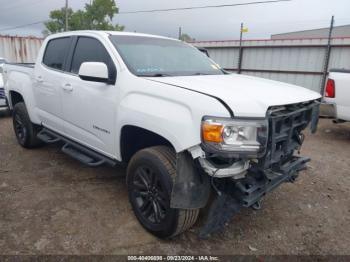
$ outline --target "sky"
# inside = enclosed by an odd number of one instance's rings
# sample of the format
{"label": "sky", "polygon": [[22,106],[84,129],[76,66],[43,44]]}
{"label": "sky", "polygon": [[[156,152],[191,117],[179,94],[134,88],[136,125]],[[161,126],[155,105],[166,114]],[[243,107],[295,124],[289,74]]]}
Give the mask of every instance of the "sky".
{"label": "sky", "polygon": [[[327,27],[330,23],[331,16],[335,15],[335,25],[341,25],[350,24],[350,0],[292,0],[287,2],[243,6],[176,11],[169,12],[126,14],[117,14],[112,22],[125,25],[125,31],[148,33],[177,38],[180,25],[183,32],[200,41],[207,40],[219,40],[238,39],[242,21],[249,31],[243,35],[245,39],[260,39],[269,38],[271,34]],[[4,29],[47,20],[51,10],[60,8],[64,6],[64,0],[0,0],[0,35],[42,36],[43,24],[36,24],[9,30]],[[259,0],[151,0],[117,0],[116,2],[121,12],[144,10],[228,4],[246,3]],[[90,0],[69,0],[69,6],[75,10],[83,8]]]}

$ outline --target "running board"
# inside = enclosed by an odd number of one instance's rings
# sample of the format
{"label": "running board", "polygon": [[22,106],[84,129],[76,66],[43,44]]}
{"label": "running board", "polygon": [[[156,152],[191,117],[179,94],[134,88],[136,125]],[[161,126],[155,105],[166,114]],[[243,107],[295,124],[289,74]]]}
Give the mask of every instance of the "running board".
{"label": "running board", "polygon": [[61,140],[56,134],[44,128],[37,134],[37,137],[44,142],[48,144],[55,143]]}
{"label": "running board", "polygon": [[44,142],[50,144],[58,142],[63,142],[64,144],[61,150],[66,154],[75,159],[91,167],[95,167],[100,166],[106,164],[112,166],[114,166],[120,162],[106,157],[99,153],[93,150],[81,145],[54,132],[45,128],[44,128],[38,133],[37,137]]}

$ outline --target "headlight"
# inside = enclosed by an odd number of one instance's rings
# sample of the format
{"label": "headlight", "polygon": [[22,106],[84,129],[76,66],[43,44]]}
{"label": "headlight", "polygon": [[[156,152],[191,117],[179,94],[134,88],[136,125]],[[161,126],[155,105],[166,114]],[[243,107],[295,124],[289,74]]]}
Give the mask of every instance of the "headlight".
{"label": "headlight", "polygon": [[255,156],[264,153],[266,148],[268,129],[268,122],[264,119],[231,119],[225,118],[205,117],[202,122],[202,141],[206,151],[213,152],[222,151],[242,155]]}

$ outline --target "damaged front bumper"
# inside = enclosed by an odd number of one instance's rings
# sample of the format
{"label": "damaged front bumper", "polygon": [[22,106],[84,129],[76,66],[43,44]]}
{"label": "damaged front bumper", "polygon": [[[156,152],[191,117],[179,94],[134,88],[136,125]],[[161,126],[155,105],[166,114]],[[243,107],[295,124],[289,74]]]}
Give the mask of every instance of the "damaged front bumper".
{"label": "damaged front bumper", "polygon": [[242,160],[235,162],[227,167],[223,168],[218,168],[211,163],[211,162],[204,158],[199,158],[199,161],[201,165],[204,170],[208,175],[213,177],[220,178],[231,177],[235,179],[239,179],[245,177],[245,176],[250,165],[250,161],[244,160]]}
{"label": "damaged front bumper", "polygon": [[[244,154],[240,155],[234,159],[227,158],[227,153],[217,152],[204,152],[206,147],[204,146],[189,149],[194,159],[198,158],[201,165],[205,172],[210,176],[217,178],[231,177],[234,179],[240,179],[244,177],[251,165],[259,166],[260,169],[268,173],[285,173],[286,166],[293,162],[291,168],[300,162],[295,160],[294,153],[300,150],[304,139],[303,131],[309,124],[312,134],[316,131],[318,121],[319,109],[319,101],[312,102],[293,105],[275,107],[271,107],[267,113],[268,131],[269,129],[266,147],[261,151],[266,152],[262,155],[256,155],[256,157],[248,157]],[[227,163],[226,165],[216,165],[217,161]],[[204,151],[201,150],[202,147]]]}
{"label": "damaged front bumper", "polygon": [[229,187],[225,187],[222,189],[225,193],[233,195],[240,203],[244,207],[250,207],[256,203],[261,200],[261,198],[271,191],[276,188],[280,185],[285,182],[294,182],[297,177],[300,171],[306,169],[306,163],[310,161],[310,158],[303,157],[299,157],[295,156],[291,161],[287,163],[282,166],[280,172],[275,172],[271,170],[262,170],[256,166],[252,166],[247,174],[244,178],[234,181]]}
{"label": "damaged front bumper", "polygon": [[228,223],[233,216],[239,212],[242,207],[254,207],[265,195],[285,182],[294,182],[300,171],[306,168],[306,163],[310,161],[310,158],[298,157],[294,157],[291,161],[283,165],[279,173],[268,170],[261,170],[258,166],[254,165],[249,168],[245,177],[241,179],[223,178],[225,179],[216,179],[215,184],[217,193],[212,203],[205,223],[201,229],[199,235],[202,238],[207,238],[212,234],[222,229],[226,223]]}
{"label": "damaged front bumper", "polygon": [[177,173],[173,189],[171,201],[171,207],[176,208],[190,209],[203,208],[208,202],[210,192],[216,191],[215,198],[211,205],[207,221],[201,231],[201,236],[205,237],[219,229],[231,219],[233,215],[243,207],[252,207],[262,199],[266,194],[285,182],[294,182],[300,171],[306,169],[306,165],[311,159],[295,155],[300,149],[304,139],[303,130],[309,125],[313,134],[317,129],[319,111],[319,102],[315,101],[308,104],[293,105],[271,108],[268,114],[269,129],[267,147],[263,156],[253,159],[246,158],[228,159],[227,164],[216,165],[225,157],[218,154],[204,152],[200,146],[194,147],[185,152],[178,154]]}

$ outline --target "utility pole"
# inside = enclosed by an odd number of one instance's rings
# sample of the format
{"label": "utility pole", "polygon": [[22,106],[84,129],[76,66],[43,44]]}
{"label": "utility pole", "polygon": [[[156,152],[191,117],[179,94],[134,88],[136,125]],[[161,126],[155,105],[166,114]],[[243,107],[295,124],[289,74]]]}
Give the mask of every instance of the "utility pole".
{"label": "utility pole", "polygon": [[321,94],[323,97],[328,72],[329,63],[331,50],[331,41],[334,24],[334,16],[332,16],[329,31],[328,41],[326,50],[324,67],[323,72],[323,76],[321,86]]}
{"label": "utility pole", "polygon": [[68,0],[65,0],[65,31],[68,31]]}
{"label": "utility pole", "polygon": [[183,28],[179,27],[179,32],[178,39],[181,40],[182,33],[182,29]]}
{"label": "utility pole", "polygon": [[238,74],[241,74],[242,56],[243,52],[242,44],[242,40],[243,34],[244,25],[245,24],[241,23],[240,34],[239,47],[239,51],[238,66]]}

